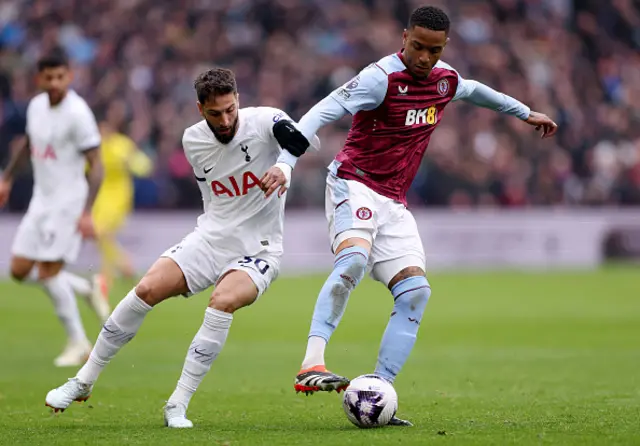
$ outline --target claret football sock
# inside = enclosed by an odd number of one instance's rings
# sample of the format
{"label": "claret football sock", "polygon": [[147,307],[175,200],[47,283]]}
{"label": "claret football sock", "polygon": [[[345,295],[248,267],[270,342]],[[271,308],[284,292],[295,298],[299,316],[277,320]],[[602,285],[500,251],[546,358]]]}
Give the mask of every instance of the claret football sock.
{"label": "claret football sock", "polygon": [[366,249],[359,247],[352,247],[341,250],[336,256],[333,271],[326,281],[319,294],[313,314],[306,355],[302,365],[303,369],[324,363],[324,351],[326,344],[337,327],[343,315],[351,292],[363,278],[366,270],[369,253]]}
{"label": "claret football sock", "polygon": [[136,335],[147,313],[153,308],[137,296],[134,287],[116,307],[105,323],[96,341],[87,363],[82,367],[76,376],[80,382],[87,384],[93,384],[106,366],[119,350]]}
{"label": "claret football sock", "polygon": [[168,400],[169,404],[181,404],[188,407],[191,398],[210,369],[213,362],[219,354],[225,343],[233,317],[231,313],[224,312],[211,308],[207,308],[202,326],[196,334],[188,350],[183,369],[176,388]]}
{"label": "claret football sock", "polygon": [[394,307],[382,339],[375,371],[376,375],[381,376],[393,383],[406,361],[415,343],[421,320],[431,292],[430,286],[425,276],[411,277],[397,283],[391,290],[394,297]]}

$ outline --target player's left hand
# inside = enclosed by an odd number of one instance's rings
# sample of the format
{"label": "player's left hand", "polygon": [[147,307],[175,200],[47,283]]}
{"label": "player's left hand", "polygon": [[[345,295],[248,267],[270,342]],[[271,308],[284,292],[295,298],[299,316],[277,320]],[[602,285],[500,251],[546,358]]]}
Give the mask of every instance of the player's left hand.
{"label": "player's left hand", "polygon": [[267,199],[269,197],[278,189],[278,197],[282,197],[288,188],[289,179],[281,167],[275,165],[270,168],[267,171],[260,180],[261,184],[261,188],[264,192]]}
{"label": "player's left hand", "polygon": [[534,128],[538,131],[542,129],[542,133],[541,137],[542,139],[550,137],[556,134],[558,128],[557,124],[546,115],[538,112],[531,111],[529,117],[525,122],[536,127]]}
{"label": "player's left hand", "polygon": [[86,240],[87,239],[95,238],[95,230],[91,214],[87,212],[84,212],[80,219],[78,223],[78,230]]}

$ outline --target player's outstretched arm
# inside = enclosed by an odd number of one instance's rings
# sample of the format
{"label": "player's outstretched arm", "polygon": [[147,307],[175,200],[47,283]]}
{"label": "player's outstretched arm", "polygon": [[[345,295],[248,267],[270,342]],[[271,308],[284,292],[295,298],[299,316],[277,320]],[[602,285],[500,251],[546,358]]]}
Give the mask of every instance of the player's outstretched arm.
{"label": "player's outstretched arm", "polygon": [[12,155],[6,169],[2,172],[2,176],[0,179],[0,208],[5,205],[9,198],[14,177],[28,160],[30,152],[29,148],[30,144],[28,136],[25,136],[25,141],[19,144],[17,150],[13,151]]}
{"label": "player's outstretched arm", "polygon": [[299,157],[303,155],[310,144],[309,141],[316,141],[319,149],[319,140],[316,135],[317,131],[323,126],[338,119],[347,114],[347,110],[332,98],[328,96],[318,103],[304,115],[297,125],[288,120],[286,125],[282,125],[278,131],[274,128],[274,134],[279,144],[283,149],[275,165],[270,168],[261,179],[261,186],[267,198],[277,190],[279,198],[285,193],[289,185],[293,169]]}
{"label": "player's outstretched arm", "polygon": [[[312,141],[312,139],[317,138],[316,134],[320,128],[332,122],[339,120],[348,113],[347,109],[333,98],[332,94],[326,97],[311,108],[300,120],[296,126],[307,141]],[[299,158],[303,153],[298,154],[283,147],[283,151],[277,162],[281,162],[289,164],[293,169]]]}
{"label": "player's outstretched arm", "polygon": [[557,124],[550,118],[547,115],[533,111],[527,106],[519,101],[503,93],[497,91],[479,82],[472,80],[463,79],[459,76],[459,83],[454,100],[460,99],[478,106],[486,108],[516,117],[535,127],[538,130],[542,130],[542,138],[552,137],[557,131]]}
{"label": "player's outstretched arm", "polygon": [[[353,115],[360,111],[376,109],[384,100],[388,84],[388,75],[376,64],[371,64],[345,85],[337,89],[314,106],[304,115],[296,126],[300,133],[307,141],[311,141],[321,127],[338,120],[349,113]],[[304,152],[300,153],[290,150],[281,144],[283,150],[276,164],[266,172],[261,181],[261,185],[267,197],[280,187],[279,197],[285,192],[291,176],[291,171],[295,166],[298,159]]]}

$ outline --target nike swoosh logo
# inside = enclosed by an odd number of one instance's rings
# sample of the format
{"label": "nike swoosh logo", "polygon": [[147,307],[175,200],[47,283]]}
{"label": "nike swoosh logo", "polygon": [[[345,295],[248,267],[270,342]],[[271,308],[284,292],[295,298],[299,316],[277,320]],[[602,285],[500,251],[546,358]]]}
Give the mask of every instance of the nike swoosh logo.
{"label": "nike swoosh logo", "polygon": [[207,174],[214,168],[212,167],[208,169],[204,168],[204,173]]}
{"label": "nike swoosh logo", "polygon": [[199,355],[206,357],[210,357],[213,355],[211,354],[207,354],[206,352],[202,352],[197,349],[199,348],[194,348],[194,352]]}

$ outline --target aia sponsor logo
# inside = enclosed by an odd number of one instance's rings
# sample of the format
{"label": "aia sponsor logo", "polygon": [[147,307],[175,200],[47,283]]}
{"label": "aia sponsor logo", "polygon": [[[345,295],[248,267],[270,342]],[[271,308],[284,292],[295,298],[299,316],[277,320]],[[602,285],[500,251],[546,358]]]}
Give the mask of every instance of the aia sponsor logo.
{"label": "aia sponsor logo", "polygon": [[360,207],[362,208],[357,209],[355,213],[357,218],[364,221],[369,220],[372,218],[372,212],[369,208],[365,207]]}
{"label": "aia sponsor logo", "polygon": [[35,159],[45,160],[49,159],[56,160],[57,158],[55,151],[51,145],[47,145],[45,149],[39,149],[33,145],[31,149],[32,154]]}
{"label": "aia sponsor logo", "polygon": [[260,186],[260,181],[254,173],[249,171],[243,173],[242,178],[229,177],[224,182],[221,180],[216,180],[212,181],[211,186],[213,192],[216,197],[225,196],[234,197],[247,195],[252,188]]}

